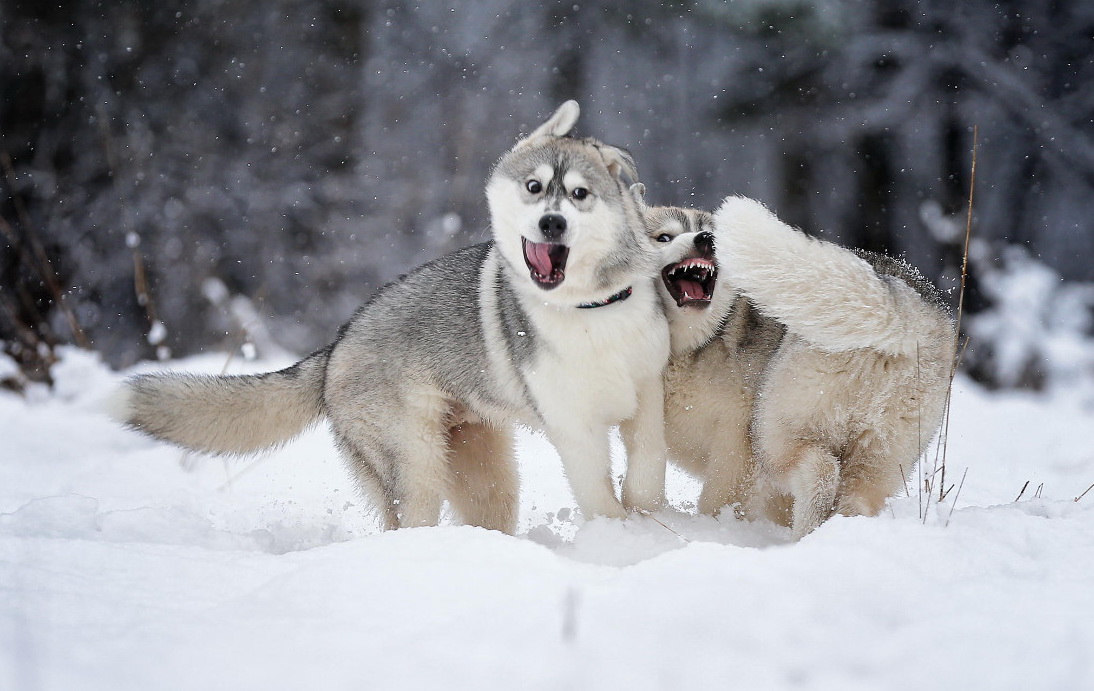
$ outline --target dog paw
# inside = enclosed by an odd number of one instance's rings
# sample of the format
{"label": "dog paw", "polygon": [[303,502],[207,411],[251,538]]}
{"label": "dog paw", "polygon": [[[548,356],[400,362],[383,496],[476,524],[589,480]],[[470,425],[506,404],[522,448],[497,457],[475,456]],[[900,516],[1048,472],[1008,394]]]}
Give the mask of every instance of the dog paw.
{"label": "dog paw", "polygon": [[623,506],[627,511],[642,513],[652,513],[657,511],[664,507],[665,503],[664,492],[630,492],[624,491],[623,496]]}
{"label": "dog paw", "polygon": [[608,504],[589,510],[582,510],[582,512],[587,518],[598,517],[604,517],[614,519],[625,519],[628,515],[628,510],[617,501],[612,504]]}

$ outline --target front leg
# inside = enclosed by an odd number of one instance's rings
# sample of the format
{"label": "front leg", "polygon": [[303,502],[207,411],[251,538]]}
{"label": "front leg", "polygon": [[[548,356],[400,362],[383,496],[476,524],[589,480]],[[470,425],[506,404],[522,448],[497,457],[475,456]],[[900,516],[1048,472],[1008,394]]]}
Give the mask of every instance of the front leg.
{"label": "front leg", "polygon": [[585,517],[602,516],[613,518],[625,518],[627,513],[616,496],[611,477],[611,465],[609,441],[609,427],[570,419],[567,424],[548,425],[547,436],[558,452],[578,506]]}
{"label": "front leg", "polygon": [[664,433],[664,410],[663,379],[658,375],[639,387],[637,408],[634,416],[620,423],[620,433],[627,452],[627,468],[623,485],[623,504],[627,509],[648,512],[656,511],[664,505],[667,449]]}

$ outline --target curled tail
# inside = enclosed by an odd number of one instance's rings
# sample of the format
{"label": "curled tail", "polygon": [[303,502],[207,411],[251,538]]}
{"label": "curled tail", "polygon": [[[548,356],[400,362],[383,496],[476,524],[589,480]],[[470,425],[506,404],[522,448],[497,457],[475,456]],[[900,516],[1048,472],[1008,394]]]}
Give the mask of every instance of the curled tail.
{"label": "curled tail", "polygon": [[817,347],[832,352],[869,347],[892,355],[914,355],[923,342],[945,340],[953,325],[938,291],[912,267],[894,258],[850,250],[809,236],[788,226],[757,201],[739,197],[727,197],[715,214],[717,259],[725,280],[753,301],[759,311],[781,322],[791,331]]}
{"label": "curled tail", "polygon": [[236,376],[199,375],[170,373],[138,375],[127,380],[120,398],[114,402],[115,416],[125,424],[155,438],[197,451],[213,454],[248,454],[285,443],[318,421],[324,413],[322,392],[329,349],[324,349],[283,370],[264,374]]}

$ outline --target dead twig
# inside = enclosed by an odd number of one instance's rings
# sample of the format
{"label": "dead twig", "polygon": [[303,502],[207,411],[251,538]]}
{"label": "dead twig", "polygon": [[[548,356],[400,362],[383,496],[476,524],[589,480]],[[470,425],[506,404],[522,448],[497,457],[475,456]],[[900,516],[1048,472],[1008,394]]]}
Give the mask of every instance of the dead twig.
{"label": "dead twig", "polygon": [[6,221],[0,218],[0,228],[13,246],[19,249],[21,259],[40,276],[68,324],[74,340],[81,348],[89,348],[90,344],[75,314],[67,304],[60,282],[49,258],[33,231],[34,227],[28,211],[22,199],[16,192],[17,179],[13,163],[7,151],[1,151],[0,158],[10,190],[10,195],[23,228],[29,250],[20,242],[18,236]]}
{"label": "dead twig", "polygon": [[[42,344],[52,350],[53,346],[48,341],[49,333],[38,334],[31,326],[18,316],[18,308],[22,307],[31,320],[31,324],[40,327],[46,325],[46,318],[31,295],[25,290],[15,290],[18,294],[18,301],[7,294],[0,294],[0,298],[10,315],[11,320],[18,330],[25,343],[37,348]],[[37,267],[25,244],[20,241],[14,229],[0,216],[0,231],[8,241],[11,246],[17,250],[19,262],[29,267],[41,276],[41,272]]]}
{"label": "dead twig", "polygon": [[[959,334],[962,321],[967,280],[967,273],[973,213],[973,205],[976,175],[978,142],[978,126],[973,126],[973,140],[969,190],[964,249],[961,274],[961,278],[956,321],[956,333]],[[959,336],[955,336],[955,356],[957,351],[957,347]],[[956,358],[953,371],[956,372]]]}
{"label": "dead twig", "polygon": [[944,489],[944,491],[941,491],[940,497],[940,501],[944,501],[950,492],[954,489],[954,485],[951,483],[949,487]]}
{"label": "dead twig", "polygon": [[926,501],[921,518],[924,525],[925,525],[929,514],[929,509],[933,493],[933,488],[934,486],[932,482],[933,476],[937,474],[937,468],[936,468],[931,478],[924,478],[923,491],[926,497]]}
{"label": "dead twig", "polygon": [[1092,483],[1085,491],[1078,496],[1074,498],[1074,502],[1078,502],[1088,493],[1094,488],[1094,483]]}
{"label": "dead twig", "polygon": [[691,540],[682,535],[668,526],[652,514],[645,513],[645,515],[664,528],[671,533],[675,535],[686,543],[691,543]]}
{"label": "dead twig", "polygon": [[948,527],[953,513],[967,474],[968,469],[967,467],[963,473],[962,478],[958,486],[953,503],[951,505],[950,511],[945,522],[944,527]]}
{"label": "dead twig", "polygon": [[[965,235],[958,302],[956,313],[954,340],[954,352],[949,383],[944,408],[942,437],[939,446],[941,450],[941,471],[940,492],[945,488],[945,474],[948,446],[948,433],[951,415],[952,390],[959,363],[968,345],[968,341],[966,337],[964,347],[961,347],[961,328],[964,311],[964,305],[967,283],[969,254],[971,235],[978,151],[978,126],[974,125],[971,158],[971,164]],[[940,501],[945,498],[944,492],[940,497]]]}
{"label": "dead twig", "polygon": [[1030,484],[1030,480],[1027,480],[1021,489],[1019,494],[1014,501],[1015,503],[1019,501]]}

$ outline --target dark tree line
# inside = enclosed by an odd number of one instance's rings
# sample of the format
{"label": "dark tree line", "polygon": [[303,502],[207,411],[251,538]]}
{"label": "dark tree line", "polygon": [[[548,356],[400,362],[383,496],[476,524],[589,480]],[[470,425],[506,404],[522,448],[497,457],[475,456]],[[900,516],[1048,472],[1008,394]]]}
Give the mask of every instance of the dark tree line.
{"label": "dark tree line", "polygon": [[945,286],[953,286],[960,244],[941,231],[963,225],[975,125],[979,133],[975,232],[993,247],[1019,243],[1070,281],[1094,281],[1094,124],[1094,4],[1080,0],[1014,2],[913,0],[797,0],[525,3],[489,0],[449,8],[437,3],[337,0],[201,0],[49,3],[9,1],[0,7],[0,333],[4,351],[43,377],[54,344],[85,341],[118,366],[168,351],[177,355],[234,344],[257,310],[281,346],[300,352],[321,344],[376,287],[419,262],[486,236],[482,185],[495,158],[564,98],[577,98],[584,107],[579,129],[633,151],[652,202],[714,207],[725,194],[742,193],[762,199],[788,221],[842,242],[904,255]]}

